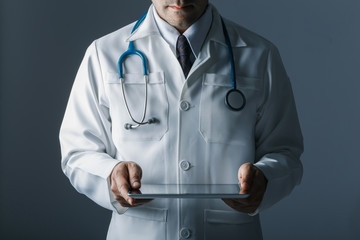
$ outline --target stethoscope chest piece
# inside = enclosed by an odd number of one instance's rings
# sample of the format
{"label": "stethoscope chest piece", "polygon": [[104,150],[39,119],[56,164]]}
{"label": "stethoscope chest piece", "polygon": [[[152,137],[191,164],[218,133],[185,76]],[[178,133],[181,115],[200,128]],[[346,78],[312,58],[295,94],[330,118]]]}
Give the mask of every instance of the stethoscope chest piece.
{"label": "stethoscope chest piece", "polygon": [[244,95],[240,90],[236,89],[232,89],[228,91],[225,98],[225,103],[228,108],[233,111],[239,111],[243,109],[245,107],[246,103],[246,99]]}

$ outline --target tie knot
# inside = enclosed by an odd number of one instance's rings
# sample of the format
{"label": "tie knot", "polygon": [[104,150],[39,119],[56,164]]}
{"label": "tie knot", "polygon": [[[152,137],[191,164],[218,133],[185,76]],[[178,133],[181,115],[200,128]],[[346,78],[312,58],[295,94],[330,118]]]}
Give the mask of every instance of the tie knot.
{"label": "tie knot", "polygon": [[179,55],[190,55],[191,53],[191,49],[186,37],[183,35],[179,35],[177,42],[177,48]]}

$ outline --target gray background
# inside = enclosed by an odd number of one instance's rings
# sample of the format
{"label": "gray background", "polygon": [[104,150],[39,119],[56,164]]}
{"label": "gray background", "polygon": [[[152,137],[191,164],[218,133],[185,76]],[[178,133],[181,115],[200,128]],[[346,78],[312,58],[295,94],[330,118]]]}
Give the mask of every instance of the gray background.
{"label": "gray background", "polygon": [[[0,239],[105,239],[110,213],[75,191],[61,172],[58,132],[71,86],[84,52],[91,41],[136,19],[147,9],[150,1],[90,0],[1,0],[1,41],[1,98],[0,227]],[[360,99],[359,94],[360,84],[358,72],[360,67],[360,1],[356,0],[213,0],[222,15],[268,38],[278,46],[288,73],[292,81],[305,141],[306,150],[302,158],[305,170],[302,184],[288,197],[261,215],[265,239],[360,239],[360,196],[359,177],[360,163],[357,152],[359,145]]]}

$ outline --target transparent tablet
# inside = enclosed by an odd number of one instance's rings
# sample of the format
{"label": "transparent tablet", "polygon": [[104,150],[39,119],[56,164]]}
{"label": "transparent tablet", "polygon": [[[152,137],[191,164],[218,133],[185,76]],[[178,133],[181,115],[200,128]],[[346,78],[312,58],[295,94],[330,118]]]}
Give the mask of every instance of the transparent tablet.
{"label": "transparent tablet", "polygon": [[142,184],[140,190],[136,190],[130,191],[128,195],[136,199],[143,199],[166,198],[247,198],[250,194],[240,194],[240,188],[238,184]]}

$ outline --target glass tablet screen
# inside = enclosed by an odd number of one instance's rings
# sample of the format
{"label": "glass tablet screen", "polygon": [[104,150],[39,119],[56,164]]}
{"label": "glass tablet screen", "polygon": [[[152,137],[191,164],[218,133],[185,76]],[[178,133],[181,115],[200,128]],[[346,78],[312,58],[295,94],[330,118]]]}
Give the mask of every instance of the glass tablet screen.
{"label": "glass tablet screen", "polygon": [[240,194],[240,188],[238,184],[142,184],[140,191],[136,190],[130,191],[128,195],[136,199],[162,198],[245,198],[249,196],[249,194]]}

